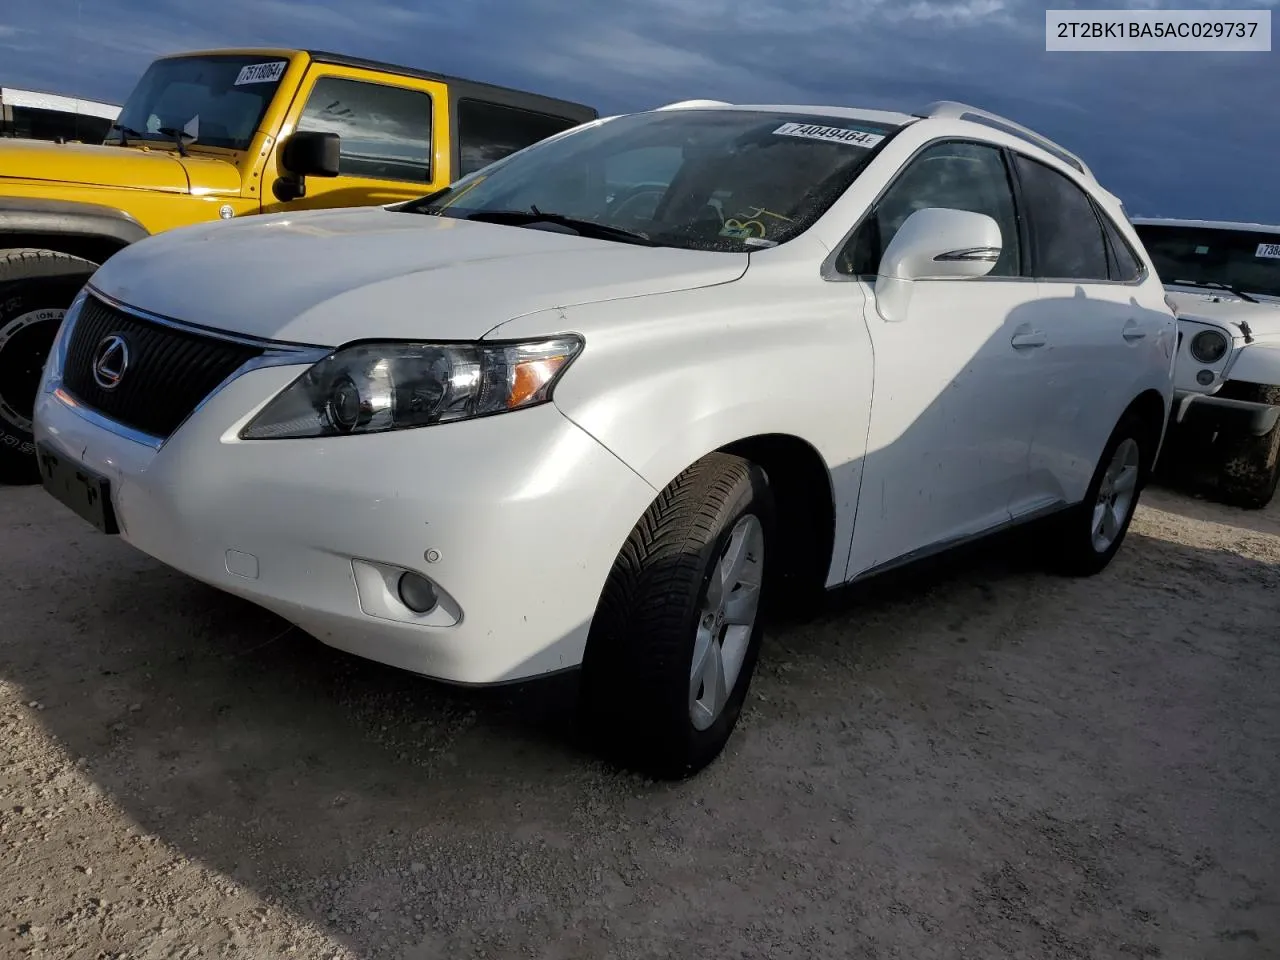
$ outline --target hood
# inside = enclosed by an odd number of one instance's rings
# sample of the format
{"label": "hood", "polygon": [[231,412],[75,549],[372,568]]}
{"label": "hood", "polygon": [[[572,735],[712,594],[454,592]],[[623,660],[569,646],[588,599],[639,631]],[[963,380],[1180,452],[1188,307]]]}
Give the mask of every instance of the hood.
{"label": "hood", "polygon": [[157,149],[0,138],[0,189],[5,178],[184,193],[192,191],[217,194],[240,192],[240,176],[234,164],[221,159],[195,156],[180,158],[173,150]]}
{"label": "hood", "polygon": [[665,293],[734,281],[745,272],[750,255],[647,247],[541,230],[390,211],[380,208],[352,208],[293,214],[274,214],[180,228],[140,241],[116,253],[94,276],[93,285],[109,296],[163,316],[260,338],[330,346],[361,338],[416,339],[475,339],[514,317],[576,304]]}
{"label": "hood", "polygon": [[1191,290],[1171,287],[1166,290],[1167,298],[1174,303],[1179,317],[1184,319],[1229,326],[1236,337],[1243,334],[1239,324],[1246,321],[1253,337],[1280,338],[1280,303],[1268,300],[1252,303],[1239,299],[1224,290],[1221,294],[1203,290]]}

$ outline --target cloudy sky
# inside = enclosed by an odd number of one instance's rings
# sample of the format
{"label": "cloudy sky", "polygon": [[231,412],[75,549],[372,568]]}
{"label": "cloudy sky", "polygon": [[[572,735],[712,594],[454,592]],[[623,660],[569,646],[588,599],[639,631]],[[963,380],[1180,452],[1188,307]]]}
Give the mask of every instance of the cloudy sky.
{"label": "cloudy sky", "polygon": [[[700,96],[741,102],[840,103],[913,111],[933,99],[955,99],[986,107],[1040,130],[1083,155],[1106,186],[1121,196],[1132,214],[1279,222],[1280,53],[1045,53],[1044,2],[1007,0],[396,0],[41,0],[0,6],[0,84],[120,101],[153,56],[190,49],[230,45],[306,46],[383,59],[577,99],[610,113]],[[1265,9],[1280,10],[1280,0],[1130,0],[1056,1],[1052,8]]]}

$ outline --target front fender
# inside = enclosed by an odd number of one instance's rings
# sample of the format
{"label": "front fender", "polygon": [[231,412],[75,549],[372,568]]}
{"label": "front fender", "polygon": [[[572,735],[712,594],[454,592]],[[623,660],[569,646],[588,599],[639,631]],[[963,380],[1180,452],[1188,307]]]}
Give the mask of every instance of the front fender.
{"label": "front fender", "polygon": [[518,320],[494,332],[501,338],[571,331],[584,335],[586,346],[553,392],[559,409],[659,491],[704,455],[740,440],[766,434],[789,435],[806,442],[818,453],[830,472],[836,512],[835,549],[842,565],[852,534],[872,399],[873,361],[870,339],[862,319],[863,295],[859,286],[809,279],[791,284],[735,283],[684,292],[595,304]]}
{"label": "front fender", "polygon": [[1234,381],[1280,386],[1280,343],[1268,342],[1256,342],[1242,346],[1237,352],[1227,372],[1227,376]]}

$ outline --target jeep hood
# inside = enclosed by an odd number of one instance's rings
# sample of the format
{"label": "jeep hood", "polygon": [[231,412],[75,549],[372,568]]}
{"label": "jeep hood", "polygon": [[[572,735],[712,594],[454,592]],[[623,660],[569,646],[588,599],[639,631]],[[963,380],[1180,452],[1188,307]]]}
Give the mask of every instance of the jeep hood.
{"label": "jeep hood", "polygon": [[166,317],[261,338],[328,346],[362,338],[475,339],[514,317],[589,302],[665,293],[734,281],[744,273],[750,255],[641,246],[525,227],[515,227],[370,208],[356,208],[261,216],[176,229],[135,243],[111,257],[92,279],[93,286],[112,298]]}
{"label": "jeep hood", "polygon": [[222,159],[194,156],[182,158],[170,150],[72,143],[60,144],[49,141],[0,138],[0,193],[5,178],[56,183],[187,193],[193,189],[206,194],[240,194],[240,176],[234,165]]}
{"label": "jeep hood", "polygon": [[1184,319],[1229,326],[1235,336],[1244,335],[1239,323],[1246,322],[1254,338],[1280,339],[1280,303],[1266,300],[1256,303],[1241,300],[1224,291],[1221,295],[1208,291],[1190,291],[1185,288],[1171,288],[1166,291],[1169,298],[1176,305],[1178,316]]}

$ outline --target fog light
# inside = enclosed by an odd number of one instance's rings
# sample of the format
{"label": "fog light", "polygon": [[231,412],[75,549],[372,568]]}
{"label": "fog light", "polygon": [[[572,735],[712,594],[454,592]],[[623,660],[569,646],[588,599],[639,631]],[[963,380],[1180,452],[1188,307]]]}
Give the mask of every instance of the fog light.
{"label": "fog light", "polygon": [[1196,374],[1196,379],[1199,384],[1207,386],[1213,382],[1215,378],[1215,375],[1213,371],[1206,369],[1202,369]]}
{"label": "fog light", "polygon": [[438,597],[433,584],[425,578],[415,573],[406,572],[400,576],[398,583],[398,590],[399,598],[403,604],[415,613],[424,614],[430,611],[437,605]]}

